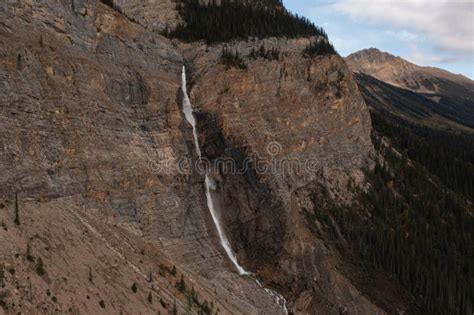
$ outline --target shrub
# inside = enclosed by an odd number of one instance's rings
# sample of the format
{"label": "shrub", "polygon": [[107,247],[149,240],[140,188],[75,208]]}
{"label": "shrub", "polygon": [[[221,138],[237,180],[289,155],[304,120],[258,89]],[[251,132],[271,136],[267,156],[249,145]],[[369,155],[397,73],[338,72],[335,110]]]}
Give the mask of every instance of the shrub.
{"label": "shrub", "polygon": [[160,297],[160,301],[159,301],[162,307],[166,309],[167,309],[167,305],[163,299],[161,298]]}
{"label": "shrub", "polygon": [[99,304],[101,307],[101,308],[105,309],[105,303],[102,299],[101,301],[100,299]]}

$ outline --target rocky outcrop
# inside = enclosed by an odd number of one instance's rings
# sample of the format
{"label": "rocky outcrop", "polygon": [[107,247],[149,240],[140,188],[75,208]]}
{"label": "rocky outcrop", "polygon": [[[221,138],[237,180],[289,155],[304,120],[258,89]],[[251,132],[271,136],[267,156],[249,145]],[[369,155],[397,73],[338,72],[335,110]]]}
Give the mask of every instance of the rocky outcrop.
{"label": "rocky outcrop", "polygon": [[130,1],[124,0],[104,0],[103,2],[113,3],[112,7],[119,11],[134,23],[137,23],[154,32],[160,32],[173,29],[182,21],[176,10],[176,4],[180,1],[174,0],[159,1],[151,0],[138,1],[134,0]]}

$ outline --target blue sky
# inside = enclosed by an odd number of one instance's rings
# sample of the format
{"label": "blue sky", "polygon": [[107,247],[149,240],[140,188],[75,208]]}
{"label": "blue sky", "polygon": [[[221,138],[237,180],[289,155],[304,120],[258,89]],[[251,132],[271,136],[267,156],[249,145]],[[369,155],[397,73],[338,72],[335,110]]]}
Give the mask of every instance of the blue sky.
{"label": "blue sky", "polygon": [[284,4],[290,11],[306,17],[325,29],[338,52],[343,56],[365,48],[374,47],[401,57],[422,66],[433,66],[474,78],[474,0],[466,0],[443,1],[437,0],[391,0],[283,0]]}

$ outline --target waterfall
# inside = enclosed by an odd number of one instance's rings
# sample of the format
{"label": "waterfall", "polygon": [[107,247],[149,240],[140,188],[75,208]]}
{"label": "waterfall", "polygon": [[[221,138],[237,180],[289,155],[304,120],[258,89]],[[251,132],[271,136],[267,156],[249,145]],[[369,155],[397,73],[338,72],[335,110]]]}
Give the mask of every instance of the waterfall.
{"label": "waterfall", "polygon": [[[240,275],[244,275],[251,276],[252,274],[244,269],[238,262],[236,255],[232,249],[223,229],[217,212],[214,206],[214,203],[212,195],[212,191],[216,191],[216,184],[209,173],[209,170],[206,170],[205,181],[205,189],[207,205],[217,230],[220,242],[228,257],[236,268]],[[196,123],[191,102],[187,93],[187,86],[185,66],[182,67],[182,78],[183,112],[188,123],[192,126],[195,149],[200,160],[202,158],[197,134]],[[256,278],[255,280],[258,285],[264,289],[284,311],[288,315],[287,302],[282,295],[270,289],[264,287]]]}
{"label": "waterfall", "polygon": [[[217,230],[220,242],[227,255],[238,271],[240,275],[249,275],[251,274],[239,265],[236,255],[233,251],[227,238],[223,230],[217,213],[214,206],[211,190],[215,190],[216,186],[214,181],[206,169],[205,184],[205,188],[207,205]],[[186,82],[186,75],[185,68],[183,65],[182,74],[182,82],[183,104],[183,111],[186,119],[189,123],[192,126],[196,152],[198,156],[201,160],[201,154],[196,127],[196,121],[193,113],[193,109],[187,93]]]}
{"label": "waterfall", "polygon": [[221,228],[219,218],[218,220],[217,214],[215,210],[211,193],[211,189],[215,191],[215,184],[208,174],[206,174],[205,179],[205,185],[207,204],[218,233],[220,240],[222,246],[230,259],[237,269],[240,275],[250,275],[250,273],[243,269],[244,268],[238,264],[237,258],[231,247],[229,242],[224,232]]}
{"label": "waterfall", "polygon": [[189,99],[189,97],[187,93],[187,87],[185,67],[183,65],[182,72],[182,80],[183,108],[183,112],[187,121],[192,127],[195,147],[196,153],[198,154],[199,160],[201,157],[201,153],[197,134],[196,125],[196,121],[193,113],[193,109]]}

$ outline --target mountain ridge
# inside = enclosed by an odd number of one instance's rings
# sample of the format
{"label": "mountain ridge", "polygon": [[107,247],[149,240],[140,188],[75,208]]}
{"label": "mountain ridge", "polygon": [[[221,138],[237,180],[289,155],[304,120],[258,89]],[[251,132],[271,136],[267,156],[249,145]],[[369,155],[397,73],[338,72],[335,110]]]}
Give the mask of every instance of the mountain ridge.
{"label": "mountain ridge", "polygon": [[[371,98],[366,100],[369,106],[376,107],[385,103],[385,108],[400,109],[401,104],[407,110],[413,107],[426,112],[425,119],[435,115],[443,118],[441,120],[437,119],[440,127],[451,129],[471,132],[474,127],[474,82],[468,78],[439,68],[419,66],[402,58],[380,50],[376,48],[369,48],[351,54],[344,58],[358,80],[360,89],[364,91],[366,96]],[[404,119],[414,118],[406,110]],[[388,96],[399,94],[397,98],[387,98]],[[458,128],[451,123],[464,125]],[[407,92],[416,93],[420,98]],[[419,118],[414,121],[422,122]],[[435,123],[430,125],[436,127]],[[374,102],[375,98],[379,100]]]}
{"label": "mountain ridge", "polygon": [[[407,88],[416,92],[426,92],[431,93],[436,91],[428,87],[424,89],[411,86],[402,80],[410,75],[423,76],[427,77],[434,76],[449,80],[461,84],[465,84],[470,86],[474,90],[474,81],[463,75],[452,73],[444,69],[430,66],[421,66],[406,60],[401,57],[380,50],[372,47],[355,52],[350,54],[345,58],[349,65],[356,72],[362,72],[373,76],[378,79],[397,86]],[[399,73],[401,69],[405,73]]]}

